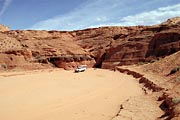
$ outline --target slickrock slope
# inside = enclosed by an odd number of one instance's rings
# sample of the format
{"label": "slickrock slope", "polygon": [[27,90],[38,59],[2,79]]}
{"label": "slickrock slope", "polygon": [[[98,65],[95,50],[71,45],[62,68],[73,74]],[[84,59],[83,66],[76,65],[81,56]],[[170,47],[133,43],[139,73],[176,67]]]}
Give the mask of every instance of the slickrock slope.
{"label": "slickrock slope", "polygon": [[142,62],[148,62],[152,61],[157,58],[166,56],[176,52],[180,49],[180,18],[169,19],[169,20],[161,24],[152,26],[145,26],[123,27],[104,27],[96,28],[74,31],[44,31],[26,30],[22,30],[6,31],[0,32],[0,55],[0,59],[1,69],[16,68],[26,68],[30,69],[43,68],[48,68],[54,66],[63,68],[67,69],[71,69],[81,64],[86,64],[90,67],[109,68],[119,65],[125,65],[136,64]]}
{"label": "slickrock slope", "polygon": [[0,25],[0,31],[9,31],[9,28],[8,27],[1,24]]}
{"label": "slickrock slope", "polygon": [[[146,64],[142,65],[125,66],[121,66],[122,68],[122,70],[130,70],[135,72],[139,74],[142,74],[145,78],[149,79],[152,84],[152,82],[159,86],[160,86],[165,89],[161,91],[163,92],[161,93],[160,91],[158,94],[159,99],[157,100],[162,100],[164,101],[161,105],[160,107],[167,113],[162,116],[163,119],[168,116],[169,120],[170,118],[173,120],[179,120],[180,116],[180,51],[177,52],[159,60],[156,60],[151,63]],[[157,97],[156,93],[155,96]]]}

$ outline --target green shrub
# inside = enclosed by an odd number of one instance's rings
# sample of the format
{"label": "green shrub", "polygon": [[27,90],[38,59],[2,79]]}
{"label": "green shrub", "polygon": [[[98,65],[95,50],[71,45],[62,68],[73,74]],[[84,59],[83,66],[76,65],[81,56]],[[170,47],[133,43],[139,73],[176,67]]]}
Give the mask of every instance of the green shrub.
{"label": "green shrub", "polygon": [[148,64],[148,62],[146,61],[142,61],[137,64],[141,65]]}
{"label": "green shrub", "polygon": [[152,63],[159,61],[159,58],[155,58],[151,60],[151,64]]}
{"label": "green shrub", "polygon": [[172,102],[176,105],[180,103],[180,97],[178,98],[176,98],[172,99]]}
{"label": "green shrub", "polygon": [[5,63],[1,63],[3,64],[0,64],[2,68],[7,69],[7,65]]}
{"label": "green shrub", "polygon": [[175,73],[180,70],[180,67],[179,66],[174,68],[170,71],[169,75],[170,73],[170,75]]}

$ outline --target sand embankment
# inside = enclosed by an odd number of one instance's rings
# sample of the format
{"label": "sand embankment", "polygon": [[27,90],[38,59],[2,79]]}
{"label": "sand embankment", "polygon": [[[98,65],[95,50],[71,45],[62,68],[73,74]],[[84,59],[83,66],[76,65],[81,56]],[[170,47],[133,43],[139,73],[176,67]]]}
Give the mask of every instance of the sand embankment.
{"label": "sand embankment", "polygon": [[110,120],[116,115],[119,110],[121,104],[128,99],[137,96],[143,96],[144,94],[141,88],[136,80],[131,76],[117,72],[105,70],[93,69],[89,69],[82,73],[73,73],[73,71],[56,70],[52,71],[34,72],[15,74],[16,73],[5,75],[7,74],[0,74],[0,120]]}

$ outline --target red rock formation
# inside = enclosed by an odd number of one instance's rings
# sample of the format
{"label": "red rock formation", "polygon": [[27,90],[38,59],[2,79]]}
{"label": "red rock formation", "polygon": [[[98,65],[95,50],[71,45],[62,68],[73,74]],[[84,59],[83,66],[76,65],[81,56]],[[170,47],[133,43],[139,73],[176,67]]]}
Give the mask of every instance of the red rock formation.
{"label": "red rock formation", "polygon": [[[173,18],[175,19],[170,19],[162,24],[157,25],[153,26],[145,26],[123,27],[104,27],[88,29],[68,32],[66,31],[46,31],[26,30],[6,31],[0,32],[0,54],[7,55],[13,55],[17,57],[19,56],[23,56],[26,64],[36,63],[49,64],[53,64],[56,66],[67,68],[72,68],[80,64],[90,64],[90,66],[106,68],[110,68],[117,65],[122,65],[135,64],[141,62],[151,61],[154,57],[162,57],[174,53],[180,49],[180,29],[179,18]],[[69,55],[72,57],[66,57],[63,63],[60,59],[56,59],[56,62],[52,62],[51,60],[60,56],[67,56]],[[80,55],[84,56],[83,59],[77,60],[73,56]],[[20,65],[11,60],[11,64],[16,64],[16,66],[20,66]],[[83,60],[87,55],[91,59]],[[5,62],[1,60],[1,65]],[[6,65],[9,66],[10,62]]]}
{"label": "red rock formation", "polygon": [[180,25],[165,25],[161,25],[157,26],[145,27],[142,29],[138,29],[134,32],[130,33],[127,37],[116,40],[109,50],[107,51],[105,59],[102,67],[105,68],[109,67],[114,64],[117,65],[127,65],[142,62],[148,61],[148,62],[154,59],[154,58],[167,56],[180,50]]}

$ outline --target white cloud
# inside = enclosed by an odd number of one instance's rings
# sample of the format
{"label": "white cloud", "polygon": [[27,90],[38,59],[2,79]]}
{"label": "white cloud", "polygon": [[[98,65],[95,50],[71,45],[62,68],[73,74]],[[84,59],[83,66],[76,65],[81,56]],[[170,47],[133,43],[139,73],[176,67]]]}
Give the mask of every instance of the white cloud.
{"label": "white cloud", "polygon": [[4,3],[2,9],[0,11],[0,19],[4,13],[5,12],[12,1],[13,0],[4,0]]}
{"label": "white cloud", "polygon": [[104,22],[107,21],[107,17],[105,16],[99,16],[101,17],[97,17],[96,20],[96,21],[100,22]]}
{"label": "white cloud", "polygon": [[105,22],[109,21],[111,17],[110,18],[111,12],[113,16],[115,14],[120,11],[119,10],[116,12],[115,8],[120,6],[124,6],[123,2],[119,2],[122,1],[128,1],[126,0],[86,0],[88,1],[84,3],[74,10],[69,13],[59,16],[45,20],[39,22],[35,24],[30,28],[28,29],[37,29],[39,30],[44,29],[48,30],[55,29],[66,30],[83,29],[101,22]]}
{"label": "white cloud", "polygon": [[[155,0],[151,0],[153,1],[146,2],[142,5],[139,5],[136,0],[126,1],[128,0],[88,0],[88,1],[82,4],[82,5],[71,12],[64,15],[58,16],[42,21],[39,22],[33,25],[30,29],[36,29],[40,30],[44,29],[49,30],[55,29],[62,30],[74,30],[88,28],[92,27],[109,26],[124,26],[145,25],[149,25],[158,24],[168,19],[173,17],[180,16],[180,4],[177,4],[169,6],[163,7],[158,7],[158,5],[155,9],[151,10],[147,10],[148,7],[151,8],[150,4],[151,5],[157,5],[157,1]],[[162,0],[163,3],[164,0]]]}
{"label": "white cloud", "polygon": [[149,25],[158,24],[168,19],[169,18],[180,16],[180,4],[175,5],[166,7],[159,8],[156,10],[151,11],[147,12],[145,12],[138,14],[130,16],[125,17],[121,19],[120,23],[117,25],[128,25],[132,26],[137,25]]}

